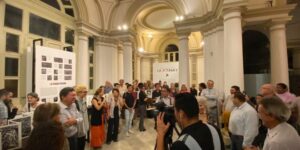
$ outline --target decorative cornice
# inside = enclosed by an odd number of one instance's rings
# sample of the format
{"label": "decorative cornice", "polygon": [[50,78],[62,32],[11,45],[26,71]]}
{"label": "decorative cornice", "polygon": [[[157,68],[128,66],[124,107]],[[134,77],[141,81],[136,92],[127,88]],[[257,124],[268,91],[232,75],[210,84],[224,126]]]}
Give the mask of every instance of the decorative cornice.
{"label": "decorative cornice", "polygon": [[288,39],[287,42],[287,46],[288,48],[292,48],[296,49],[300,51],[300,39]]}
{"label": "decorative cornice", "polygon": [[296,4],[291,4],[287,5],[278,7],[273,7],[265,8],[250,10],[245,13],[243,17],[244,21],[248,23],[257,22],[265,22],[273,19],[285,17],[288,17],[290,12],[296,8]]}

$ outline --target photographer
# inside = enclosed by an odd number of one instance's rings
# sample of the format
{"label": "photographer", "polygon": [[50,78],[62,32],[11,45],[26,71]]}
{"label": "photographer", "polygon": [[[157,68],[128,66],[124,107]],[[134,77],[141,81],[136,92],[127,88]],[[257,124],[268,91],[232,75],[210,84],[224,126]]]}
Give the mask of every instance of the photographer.
{"label": "photographer", "polygon": [[[224,145],[220,131],[211,125],[202,123],[199,119],[198,115],[199,113],[199,109],[198,104],[196,98],[191,94],[185,93],[183,94],[178,94],[175,98],[175,111],[174,113],[177,121],[182,130],[180,134],[178,139],[171,145],[170,150],[198,150],[200,149],[205,150],[225,150]],[[170,127],[170,123],[165,124],[164,119],[165,113],[160,113],[157,117],[157,150],[164,150],[165,141],[164,138],[165,137],[169,127]]]}

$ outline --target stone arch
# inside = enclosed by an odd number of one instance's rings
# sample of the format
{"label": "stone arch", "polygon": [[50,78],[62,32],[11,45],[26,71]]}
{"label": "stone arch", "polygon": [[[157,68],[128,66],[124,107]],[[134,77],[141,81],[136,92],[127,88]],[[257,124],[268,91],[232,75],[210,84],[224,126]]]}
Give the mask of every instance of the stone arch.
{"label": "stone arch", "polygon": [[244,68],[244,73],[246,74],[250,74],[269,73],[270,71],[270,45],[269,47],[270,42],[268,37],[266,35],[259,31],[255,30],[245,30],[243,34],[243,48]]}

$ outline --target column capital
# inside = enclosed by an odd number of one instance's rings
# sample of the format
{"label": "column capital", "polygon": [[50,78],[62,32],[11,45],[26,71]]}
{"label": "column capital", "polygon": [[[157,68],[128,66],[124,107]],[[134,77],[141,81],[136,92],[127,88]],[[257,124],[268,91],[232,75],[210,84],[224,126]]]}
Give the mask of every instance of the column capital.
{"label": "column capital", "polygon": [[234,18],[241,18],[241,13],[245,10],[245,6],[247,6],[247,4],[248,4],[246,0],[237,0],[239,1],[231,2],[224,1],[222,11],[222,15],[224,19],[224,21]]}
{"label": "column capital", "polygon": [[288,17],[275,18],[270,20],[267,25],[269,27],[270,31],[272,31],[280,29],[285,29],[285,25],[290,21],[292,20],[292,16],[286,16]]}
{"label": "column capital", "polygon": [[86,32],[81,30],[77,32],[78,36],[78,39],[81,40],[86,40],[87,42],[89,34]]}
{"label": "column capital", "polygon": [[95,40],[96,38],[96,43],[95,41],[96,45],[99,44],[103,43],[112,44],[117,44],[117,40],[113,38],[106,36],[96,36]]}
{"label": "column capital", "polygon": [[188,38],[191,32],[180,32],[182,33],[177,33],[179,40],[182,40],[187,39],[188,41]]}

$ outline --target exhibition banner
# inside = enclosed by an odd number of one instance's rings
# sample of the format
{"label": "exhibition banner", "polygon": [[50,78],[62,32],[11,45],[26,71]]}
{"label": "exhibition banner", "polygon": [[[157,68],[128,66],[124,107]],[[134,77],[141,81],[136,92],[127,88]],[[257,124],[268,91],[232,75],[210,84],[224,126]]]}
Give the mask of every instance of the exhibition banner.
{"label": "exhibition banner", "polygon": [[75,77],[76,71],[75,73],[76,68],[75,59],[76,58],[74,53],[61,50],[57,49],[39,46],[37,44],[35,54],[35,92],[39,95],[42,102],[59,102],[59,93],[62,88],[67,87],[71,87],[75,86]]}
{"label": "exhibition banner", "polygon": [[158,81],[164,82],[166,81],[169,86],[171,82],[172,83],[179,82],[179,63],[177,62],[169,62],[165,63],[154,63],[153,66],[153,82],[155,83],[160,82]]}

